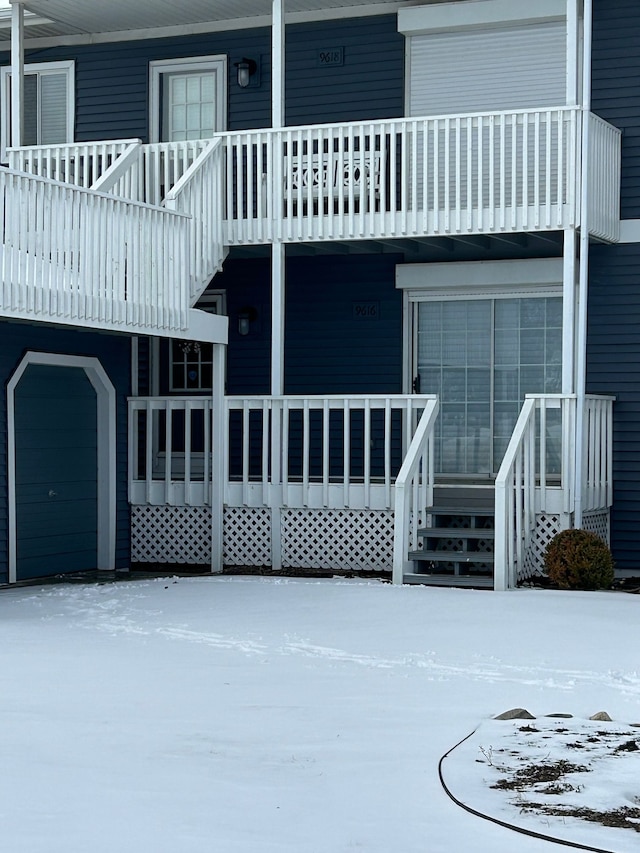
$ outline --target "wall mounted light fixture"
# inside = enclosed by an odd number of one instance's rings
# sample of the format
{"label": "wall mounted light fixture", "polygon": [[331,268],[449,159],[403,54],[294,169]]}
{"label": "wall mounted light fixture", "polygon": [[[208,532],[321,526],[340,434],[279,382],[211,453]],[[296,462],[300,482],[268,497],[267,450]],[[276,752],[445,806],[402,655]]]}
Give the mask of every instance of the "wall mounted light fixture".
{"label": "wall mounted light fixture", "polygon": [[248,335],[250,331],[251,325],[257,319],[258,313],[256,309],[252,306],[245,306],[238,311],[238,331],[239,335],[244,336]]}
{"label": "wall mounted light fixture", "polygon": [[246,88],[250,85],[251,77],[257,72],[257,64],[255,60],[243,57],[241,61],[234,63],[234,64],[237,69],[237,79],[238,85],[242,88]]}

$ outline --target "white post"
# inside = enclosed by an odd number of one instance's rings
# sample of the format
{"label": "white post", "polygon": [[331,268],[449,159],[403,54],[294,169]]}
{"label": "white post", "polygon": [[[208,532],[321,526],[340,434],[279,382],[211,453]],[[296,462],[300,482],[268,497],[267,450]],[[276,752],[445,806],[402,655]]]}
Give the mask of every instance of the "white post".
{"label": "white post", "polygon": [[11,23],[11,147],[21,147],[23,137],[24,97],[24,8],[21,2],[12,4]]}
{"label": "white post", "polygon": [[588,291],[589,249],[589,223],[588,219],[589,189],[589,147],[591,80],[592,16],[593,11],[592,0],[584,0],[584,16],[582,98],[582,148],[581,181],[580,263],[579,276],[577,333],[576,372],[576,407],[574,513],[574,526],[579,529],[582,524],[584,454],[583,456],[586,380],[587,307]]}
{"label": "white post", "polygon": [[272,9],[272,127],[278,129],[284,127],[285,109],[285,65],[284,61],[285,41],[284,0],[273,0]]}
{"label": "white post", "polygon": [[225,468],[224,460],[225,448],[225,420],[227,416],[225,402],[225,344],[213,344],[212,407],[212,426],[211,449],[212,458],[211,471],[212,480],[211,487],[211,512],[212,516],[211,535],[211,573],[220,573],[223,569],[223,540],[224,484]]}
{"label": "white post", "polygon": [[574,389],[575,318],[576,284],[576,268],[577,264],[576,251],[577,245],[576,232],[574,228],[564,230],[563,265],[563,309],[562,332],[562,394],[572,394]]}

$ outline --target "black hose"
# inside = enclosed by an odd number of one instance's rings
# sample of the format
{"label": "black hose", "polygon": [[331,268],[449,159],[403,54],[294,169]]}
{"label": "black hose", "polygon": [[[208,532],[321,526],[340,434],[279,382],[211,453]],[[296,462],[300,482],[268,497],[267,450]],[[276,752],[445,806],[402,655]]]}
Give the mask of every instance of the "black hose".
{"label": "black hose", "polygon": [[438,765],[438,772],[441,785],[446,794],[456,805],[475,816],[519,833],[553,843],[593,853],[616,853],[602,848],[575,843],[548,835],[523,828],[485,814],[476,810],[464,803],[454,796],[447,786],[443,777],[442,768],[444,760],[456,749],[476,733],[475,729],[447,751],[440,759]]}

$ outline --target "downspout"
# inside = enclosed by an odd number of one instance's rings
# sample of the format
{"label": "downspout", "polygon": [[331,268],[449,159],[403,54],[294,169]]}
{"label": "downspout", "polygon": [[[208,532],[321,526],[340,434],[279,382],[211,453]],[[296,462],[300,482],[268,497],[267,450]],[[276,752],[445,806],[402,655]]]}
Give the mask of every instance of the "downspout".
{"label": "downspout", "polygon": [[580,230],[580,260],[578,294],[577,338],[576,369],[576,408],[574,510],[574,527],[578,528],[582,527],[583,501],[585,409],[586,383],[587,311],[589,259],[589,147],[591,94],[591,63],[592,41],[593,0],[584,0],[583,25],[582,90],[582,118]]}

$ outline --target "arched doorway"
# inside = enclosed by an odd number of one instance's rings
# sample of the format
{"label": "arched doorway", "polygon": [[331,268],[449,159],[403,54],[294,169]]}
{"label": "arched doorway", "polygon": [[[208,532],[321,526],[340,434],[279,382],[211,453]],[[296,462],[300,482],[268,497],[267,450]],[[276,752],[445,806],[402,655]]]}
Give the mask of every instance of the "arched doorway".
{"label": "arched doorway", "polygon": [[95,358],[27,352],[8,385],[9,483],[9,580],[13,581],[114,566],[115,534],[115,391],[100,363]]}

